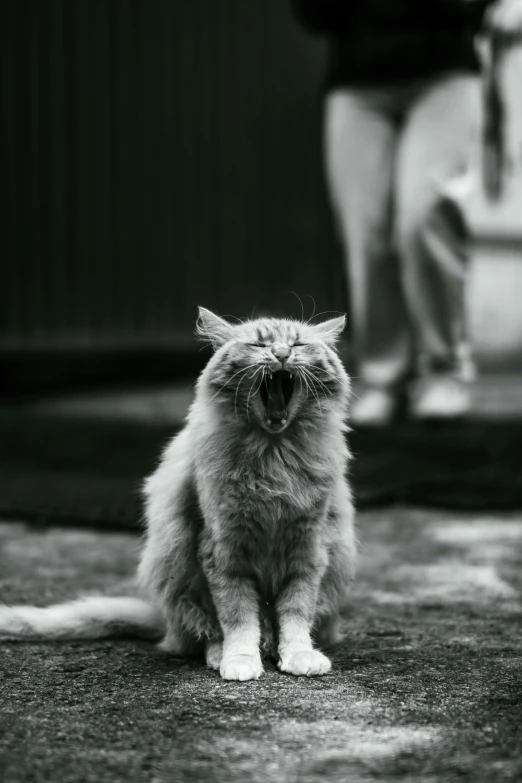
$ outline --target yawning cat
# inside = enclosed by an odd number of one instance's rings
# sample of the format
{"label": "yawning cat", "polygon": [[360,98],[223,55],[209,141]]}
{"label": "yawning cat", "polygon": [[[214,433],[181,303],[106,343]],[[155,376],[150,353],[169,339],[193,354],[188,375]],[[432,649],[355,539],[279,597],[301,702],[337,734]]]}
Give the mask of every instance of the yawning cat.
{"label": "yawning cat", "polygon": [[200,337],[211,342],[215,352],[198,380],[195,398],[182,431],[168,445],[155,472],[145,483],[147,536],[137,577],[146,598],[88,598],[50,607],[0,607],[0,637],[98,638],[129,630],[162,639],[160,648],[178,656],[205,653],[207,664],[229,680],[257,679],[263,671],[261,650],[276,650],[280,670],[296,675],[321,675],[330,671],[330,660],[315,646],[326,647],[338,640],[339,616],[353,572],[355,553],[352,500],[346,474],[349,455],[345,439],[350,383],[334,346],[346,323],[343,316],[318,324],[283,319],[265,318],[233,324],[200,307],[197,330]]}

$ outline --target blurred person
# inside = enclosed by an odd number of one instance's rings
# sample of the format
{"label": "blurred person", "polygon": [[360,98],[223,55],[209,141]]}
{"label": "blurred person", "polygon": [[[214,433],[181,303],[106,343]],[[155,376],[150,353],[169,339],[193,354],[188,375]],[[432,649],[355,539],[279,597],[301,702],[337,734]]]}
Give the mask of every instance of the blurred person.
{"label": "blurred person", "polygon": [[354,424],[379,425],[391,422],[407,399],[412,417],[423,420],[457,418],[469,412],[474,368],[466,330],[465,285],[470,239],[463,208],[479,140],[481,99],[480,66],[475,39],[486,17],[489,24],[508,34],[522,28],[522,0],[354,0],[294,0],[295,13],[310,31],[327,36],[330,46],[324,121],[326,178],[330,197],[346,259],[350,291],[354,355],[361,391],[351,410]]}

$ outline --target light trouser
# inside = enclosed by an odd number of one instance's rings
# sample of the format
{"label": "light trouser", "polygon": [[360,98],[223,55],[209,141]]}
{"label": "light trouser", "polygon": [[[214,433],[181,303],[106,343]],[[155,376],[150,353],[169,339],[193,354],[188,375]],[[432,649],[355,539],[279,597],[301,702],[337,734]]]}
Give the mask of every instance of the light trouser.
{"label": "light trouser", "polygon": [[476,75],[447,73],[436,78],[383,88],[337,89],[327,96],[325,112],[325,155],[329,190],[344,249],[348,273],[357,375],[370,386],[397,386],[417,372],[463,374],[466,366],[465,284],[469,239],[460,196],[465,193],[471,165],[476,159],[480,114],[480,81]]}

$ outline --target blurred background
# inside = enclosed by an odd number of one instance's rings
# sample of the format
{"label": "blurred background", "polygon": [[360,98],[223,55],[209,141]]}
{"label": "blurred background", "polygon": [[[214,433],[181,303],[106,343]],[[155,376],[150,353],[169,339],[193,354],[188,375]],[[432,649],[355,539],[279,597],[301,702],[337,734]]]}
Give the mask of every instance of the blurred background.
{"label": "blurred background", "polygon": [[[167,353],[174,374],[196,348],[192,336],[198,303],[224,314],[247,316],[259,308],[299,315],[302,308],[290,291],[313,296],[317,311],[346,309],[343,272],[331,229],[322,176],[320,138],[322,50],[301,31],[290,12],[290,3],[195,0],[187,4],[164,0],[3,0],[1,4],[2,100],[2,255],[4,267],[0,321],[0,350],[4,359],[53,352],[78,363],[109,352],[113,361],[139,352],[144,357]],[[314,306],[306,300],[308,316]]]}
{"label": "blurred background", "polygon": [[[2,281],[0,287],[0,367],[4,402],[11,404],[33,399],[35,410],[117,417],[180,420],[191,396],[191,383],[208,356],[192,338],[198,304],[239,317],[264,312],[300,317],[302,300],[306,312],[346,311],[348,304],[340,248],[335,237],[323,179],[321,113],[325,52],[322,41],[306,34],[293,17],[290,2],[131,0],[0,0],[1,156],[0,196]],[[519,165],[510,175],[504,200],[491,206],[477,186],[470,213],[476,239],[469,298],[471,329],[481,372],[509,392],[483,400],[498,411],[522,407],[522,177]],[[6,482],[13,492],[15,467],[20,478],[19,497],[27,497],[28,476],[63,470],[72,419],[60,437],[57,427],[20,435],[20,419],[15,428],[13,408],[3,408],[4,469],[11,471]],[[507,118],[512,141],[522,151],[520,101],[514,99]],[[111,397],[78,400],[70,390],[100,392],[111,386]],[[514,69],[506,78],[506,88],[516,99],[520,54]],[[130,389],[156,384],[154,396],[132,395]],[[106,432],[90,451],[99,459]],[[77,475],[94,472],[78,462]],[[149,465],[145,458],[135,469],[136,476]],[[343,353],[349,365],[349,333]]]}
{"label": "blurred background", "polygon": [[[306,34],[292,16],[290,3],[194,0],[189,3],[155,0],[2,0],[0,7],[2,173],[0,185],[2,281],[0,311],[0,357],[10,389],[66,380],[81,372],[82,382],[117,371],[177,373],[198,363],[192,333],[198,303],[238,317],[265,310],[299,316],[302,308],[291,290],[301,295],[308,315],[315,311],[347,310],[344,274],[326,199],[321,156],[321,94],[325,54],[322,42]],[[470,306],[475,344],[485,363],[522,366],[522,259],[522,177],[519,172],[501,206],[488,207],[478,191],[470,214],[476,227],[477,247]],[[26,368],[35,366],[39,371],[28,379]]]}

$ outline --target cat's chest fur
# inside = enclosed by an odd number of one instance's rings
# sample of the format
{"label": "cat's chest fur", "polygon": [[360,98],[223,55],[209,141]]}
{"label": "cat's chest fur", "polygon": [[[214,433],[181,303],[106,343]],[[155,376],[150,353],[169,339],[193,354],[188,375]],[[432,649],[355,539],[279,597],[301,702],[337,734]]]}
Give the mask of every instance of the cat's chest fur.
{"label": "cat's chest fur", "polygon": [[276,534],[278,526],[314,515],[326,504],[331,487],[338,475],[342,456],[336,455],[331,444],[325,444],[321,439],[308,443],[302,438],[290,437],[266,441],[251,433],[243,439],[223,438],[222,433],[216,433],[208,440],[197,470],[197,482],[203,509],[217,524],[227,522],[252,524],[268,534]]}
{"label": "cat's chest fur", "polygon": [[323,444],[316,442],[313,449],[299,439],[293,442],[290,438],[265,442],[254,437],[231,441],[216,434],[207,441],[196,471],[196,482],[206,528],[204,538],[206,551],[218,557],[221,545],[225,545],[229,562],[254,578],[262,596],[268,600],[278,592],[293,564],[307,552],[309,557],[328,517],[327,513],[333,484],[338,478],[339,458],[332,449],[328,455]]}

